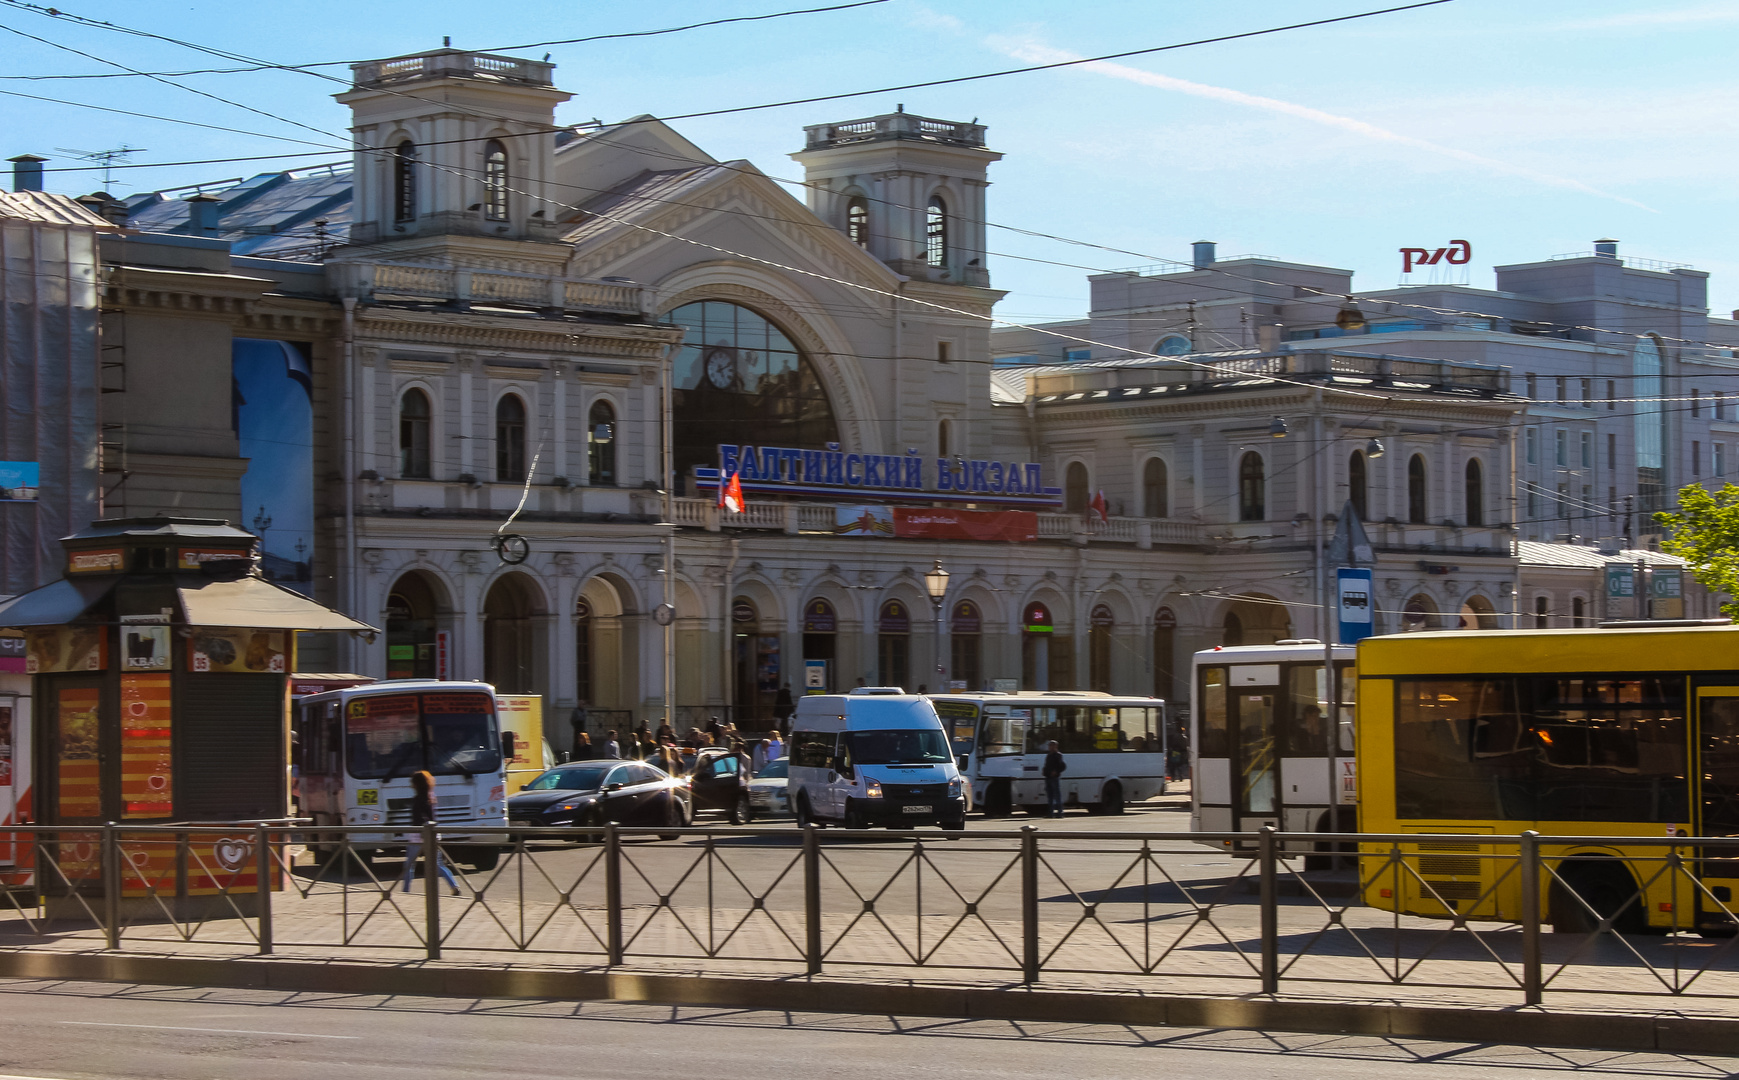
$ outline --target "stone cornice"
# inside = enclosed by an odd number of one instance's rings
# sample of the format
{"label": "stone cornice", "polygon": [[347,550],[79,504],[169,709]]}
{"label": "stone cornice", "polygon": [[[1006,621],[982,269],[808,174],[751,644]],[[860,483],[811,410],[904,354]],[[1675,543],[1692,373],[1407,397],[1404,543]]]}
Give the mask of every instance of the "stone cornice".
{"label": "stone cornice", "polygon": [[500,349],[582,356],[605,356],[646,360],[659,360],[666,345],[679,339],[680,331],[654,327],[502,318],[457,312],[439,312],[371,307],[359,310],[357,322],[358,340],[385,346],[396,344],[423,344],[454,348]]}

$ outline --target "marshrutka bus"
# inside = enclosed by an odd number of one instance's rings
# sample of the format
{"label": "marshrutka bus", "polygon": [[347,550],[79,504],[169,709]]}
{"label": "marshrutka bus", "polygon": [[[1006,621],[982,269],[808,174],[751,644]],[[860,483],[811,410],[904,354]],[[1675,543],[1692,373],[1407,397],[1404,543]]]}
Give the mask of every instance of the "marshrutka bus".
{"label": "marshrutka bus", "polygon": [[[504,764],[498,708],[493,687],[486,683],[425,680],[389,680],[304,697],[296,701],[299,761],[300,812],[316,826],[380,827],[380,831],[350,833],[351,849],[364,860],[381,849],[401,847],[411,819],[412,774],[425,769],[434,776],[437,825],[441,826],[444,849],[456,860],[486,871],[497,865],[500,836],[479,836],[469,845],[461,830],[466,826],[507,826]],[[322,855],[338,850],[337,835],[316,845]]]}
{"label": "marshrutka bus", "polygon": [[1067,764],[1060,783],[1065,805],[1083,807],[1094,813],[1122,813],[1126,804],[1164,794],[1166,787],[1165,701],[1147,697],[1116,697],[1096,692],[1037,691],[1025,693],[961,693],[928,695],[949,732],[962,773],[970,782],[973,806],[991,817],[1008,816],[1017,807],[1036,814],[1049,810],[1041,770],[1049,741],[1056,740]]}
{"label": "marshrutka bus", "polygon": [[[1554,845],[1550,837],[1739,836],[1739,627],[1722,623],[1614,624],[1585,629],[1416,633],[1368,639],[1360,644],[1358,766],[1363,832],[1514,835],[1537,830],[1544,863],[1621,932],[1690,930],[1726,936],[1735,924],[1721,911],[1739,891],[1739,862],[1731,848],[1686,854],[1685,868],[1702,878],[1701,890],[1662,868],[1663,849],[1612,843]],[[1510,845],[1483,845],[1473,840],[1401,845],[1419,873],[1381,871],[1391,845],[1365,844],[1361,876],[1368,905],[1422,916],[1517,920],[1524,900]],[[1598,925],[1583,907],[1541,872],[1540,910],[1556,930],[1585,933]]]}
{"label": "marshrutka bus", "polygon": [[[1191,828],[1203,832],[1252,832],[1266,826],[1293,832],[1354,831],[1357,827],[1357,779],[1354,769],[1353,647],[1292,638],[1269,645],[1218,647],[1193,654],[1194,702],[1191,739]],[[1334,666],[1331,688],[1324,666],[1331,652]],[[1203,841],[1226,850],[1235,849],[1230,841]]]}

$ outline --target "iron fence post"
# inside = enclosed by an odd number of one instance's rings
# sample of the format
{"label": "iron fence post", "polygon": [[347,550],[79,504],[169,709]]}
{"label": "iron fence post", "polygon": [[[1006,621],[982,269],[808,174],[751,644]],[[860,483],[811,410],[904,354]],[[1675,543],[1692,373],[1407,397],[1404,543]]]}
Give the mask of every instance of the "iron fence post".
{"label": "iron fence post", "polygon": [[820,857],[818,829],[812,822],[805,826],[803,838],[803,871],[807,973],[813,976],[821,973],[823,959],[823,940],[821,920]]}
{"label": "iron fence post", "polygon": [[257,825],[255,840],[257,912],[259,951],[263,956],[273,953],[273,915],[271,893],[272,876],[271,871],[273,861],[269,835],[265,823]]}
{"label": "iron fence post", "polygon": [[1036,827],[1022,826],[1021,851],[1021,898],[1023,953],[1023,980],[1028,983],[1036,982],[1039,976],[1040,960],[1038,905],[1038,849]]}
{"label": "iron fence post", "polygon": [[604,837],[605,847],[606,930],[607,962],[608,966],[620,966],[623,962],[622,906],[620,862],[620,838],[615,823],[605,825]]}
{"label": "iron fence post", "polygon": [[438,838],[434,822],[424,824],[422,831],[423,881],[425,892],[425,927],[427,958],[431,960],[441,960],[441,938],[439,872],[440,867],[439,860]]}
{"label": "iron fence post", "polygon": [[191,856],[191,833],[184,829],[177,830],[175,863],[176,883],[176,918],[186,920],[188,909],[188,879]]}
{"label": "iron fence post", "polygon": [[118,950],[120,945],[121,877],[117,830],[115,824],[111,822],[103,825],[100,855],[100,870],[102,882],[106,949]]}
{"label": "iron fence post", "polygon": [[1541,889],[1538,839],[1540,835],[1535,831],[1525,831],[1520,835],[1518,848],[1520,883],[1522,902],[1520,914],[1522,933],[1522,977],[1525,1005],[1538,1005],[1542,1003],[1543,991],[1541,953]]}
{"label": "iron fence post", "polygon": [[1262,994],[1277,994],[1279,976],[1277,918],[1277,847],[1275,837],[1276,830],[1271,826],[1264,826],[1260,831],[1258,839],[1260,940]]}

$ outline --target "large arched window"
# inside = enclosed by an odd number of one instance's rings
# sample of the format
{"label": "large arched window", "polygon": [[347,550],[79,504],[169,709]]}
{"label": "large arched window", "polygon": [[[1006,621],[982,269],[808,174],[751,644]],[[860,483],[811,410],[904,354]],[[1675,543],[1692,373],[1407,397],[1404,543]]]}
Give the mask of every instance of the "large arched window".
{"label": "large arched window", "polygon": [[1111,689],[1111,659],[1115,619],[1111,610],[1107,605],[1097,605],[1091,610],[1089,632],[1089,690],[1109,693]]}
{"label": "large arched window", "polygon": [[407,222],[415,219],[417,213],[416,168],[418,155],[416,145],[407,139],[397,146],[393,161],[393,193],[394,221]]}
{"label": "large arched window", "polygon": [[939,194],[931,196],[926,209],[925,239],[926,262],[932,267],[942,267],[947,264],[948,254],[948,217],[945,203]]}
{"label": "large arched window", "polygon": [[1478,459],[1469,459],[1464,470],[1465,488],[1465,513],[1466,525],[1470,527],[1483,527],[1483,469]]}
{"label": "large arched window", "polygon": [[1428,509],[1426,491],[1427,465],[1422,455],[1415,454],[1409,459],[1407,471],[1408,521],[1414,524],[1423,524],[1427,522]]}
{"label": "large arched window", "polygon": [[1168,470],[1165,462],[1159,458],[1151,458],[1145,463],[1143,471],[1143,508],[1145,516],[1152,518],[1163,518],[1169,516],[1168,493]]}
{"label": "large arched window", "polygon": [[501,397],[496,409],[496,479],[501,482],[522,483],[526,477],[526,458],[525,447],[526,410],[523,401],[517,395],[509,394]]}
{"label": "large arched window", "polygon": [[505,221],[509,219],[509,200],[508,156],[504,146],[499,140],[489,140],[484,147],[484,181],[485,193],[484,208],[488,220]]}
{"label": "large arched window", "polygon": [[1239,499],[1239,521],[1259,521],[1266,519],[1265,491],[1266,485],[1264,460],[1258,452],[1248,451],[1242,455],[1238,469]]}
{"label": "large arched window", "polygon": [[909,609],[898,599],[891,599],[882,604],[878,617],[878,680],[880,685],[906,687],[910,679],[910,642],[911,618]]}
{"label": "large arched window", "polygon": [[951,665],[949,672],[951,681],[963,683],[966,691],[979,691],[982,687],[982,614],[977,605],[971,600],[963,600],[954,605],[950,622]]}
{"label": "large arched window", "polygon": [[421,389],[411,388],[404,393],[400,401],[399,422],[400,476],[404,478],[429,478],[431,474],[430,439],[431,406],[428,396]]}
{"label": "large arched window", "polygon": [[1349,455],[1348,466],[1349,500],[1361,521],[1369,521],[1367,459],[1363,451],[1355,450]]}
{"label": "large arched window", "polygon": [[588,445],[589,484],[593,486],[613,486],[617,483],[616,464],[616,424],[614,410],[608,401],[597,400],[589,412],[587,437]]}
{"label": "large arched window", "polygon": [[[675,459],[679,479],[696,466],[718,466],[718,445],[725,444],[821,450],[840,439],[831,404],[809,358],[778,327],[749,308],[723,301],[708,300],[680,306],[665,317],[685,330],[684,344],[676,357],[673,399]],[[743,480],[761,479],[761,461],[743,462]]]}
{"label": "large arched window", "polygon": [[1078,461],[1068,464],[1065,475],[1065,512],[1085,515],[1089,502],[1089,475],[1086,465]]}
{"label": "large arched window", "polygon": [[867,248],[869,241],[869,213],[866,199],[860,197],[853,197],[848,201],[846,213],[846,229],[848,237],[854,244]]}
{"label": "large arched window", "polygon": [[1190,337],[1180,334],[1169,334],[1159,339],[1153,350],[1157,355],[1185,355],[1194,352]]}

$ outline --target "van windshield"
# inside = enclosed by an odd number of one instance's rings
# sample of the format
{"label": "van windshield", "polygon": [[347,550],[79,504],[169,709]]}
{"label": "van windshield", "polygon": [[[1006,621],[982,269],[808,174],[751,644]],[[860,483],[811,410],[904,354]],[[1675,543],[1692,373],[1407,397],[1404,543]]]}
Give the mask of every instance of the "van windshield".
{"label": "van windshield", "polygon": [[858,765],[948,764],[953,761],[947,741],[939,729],[887,729],[851,732],[846,737],[852,763]]}

